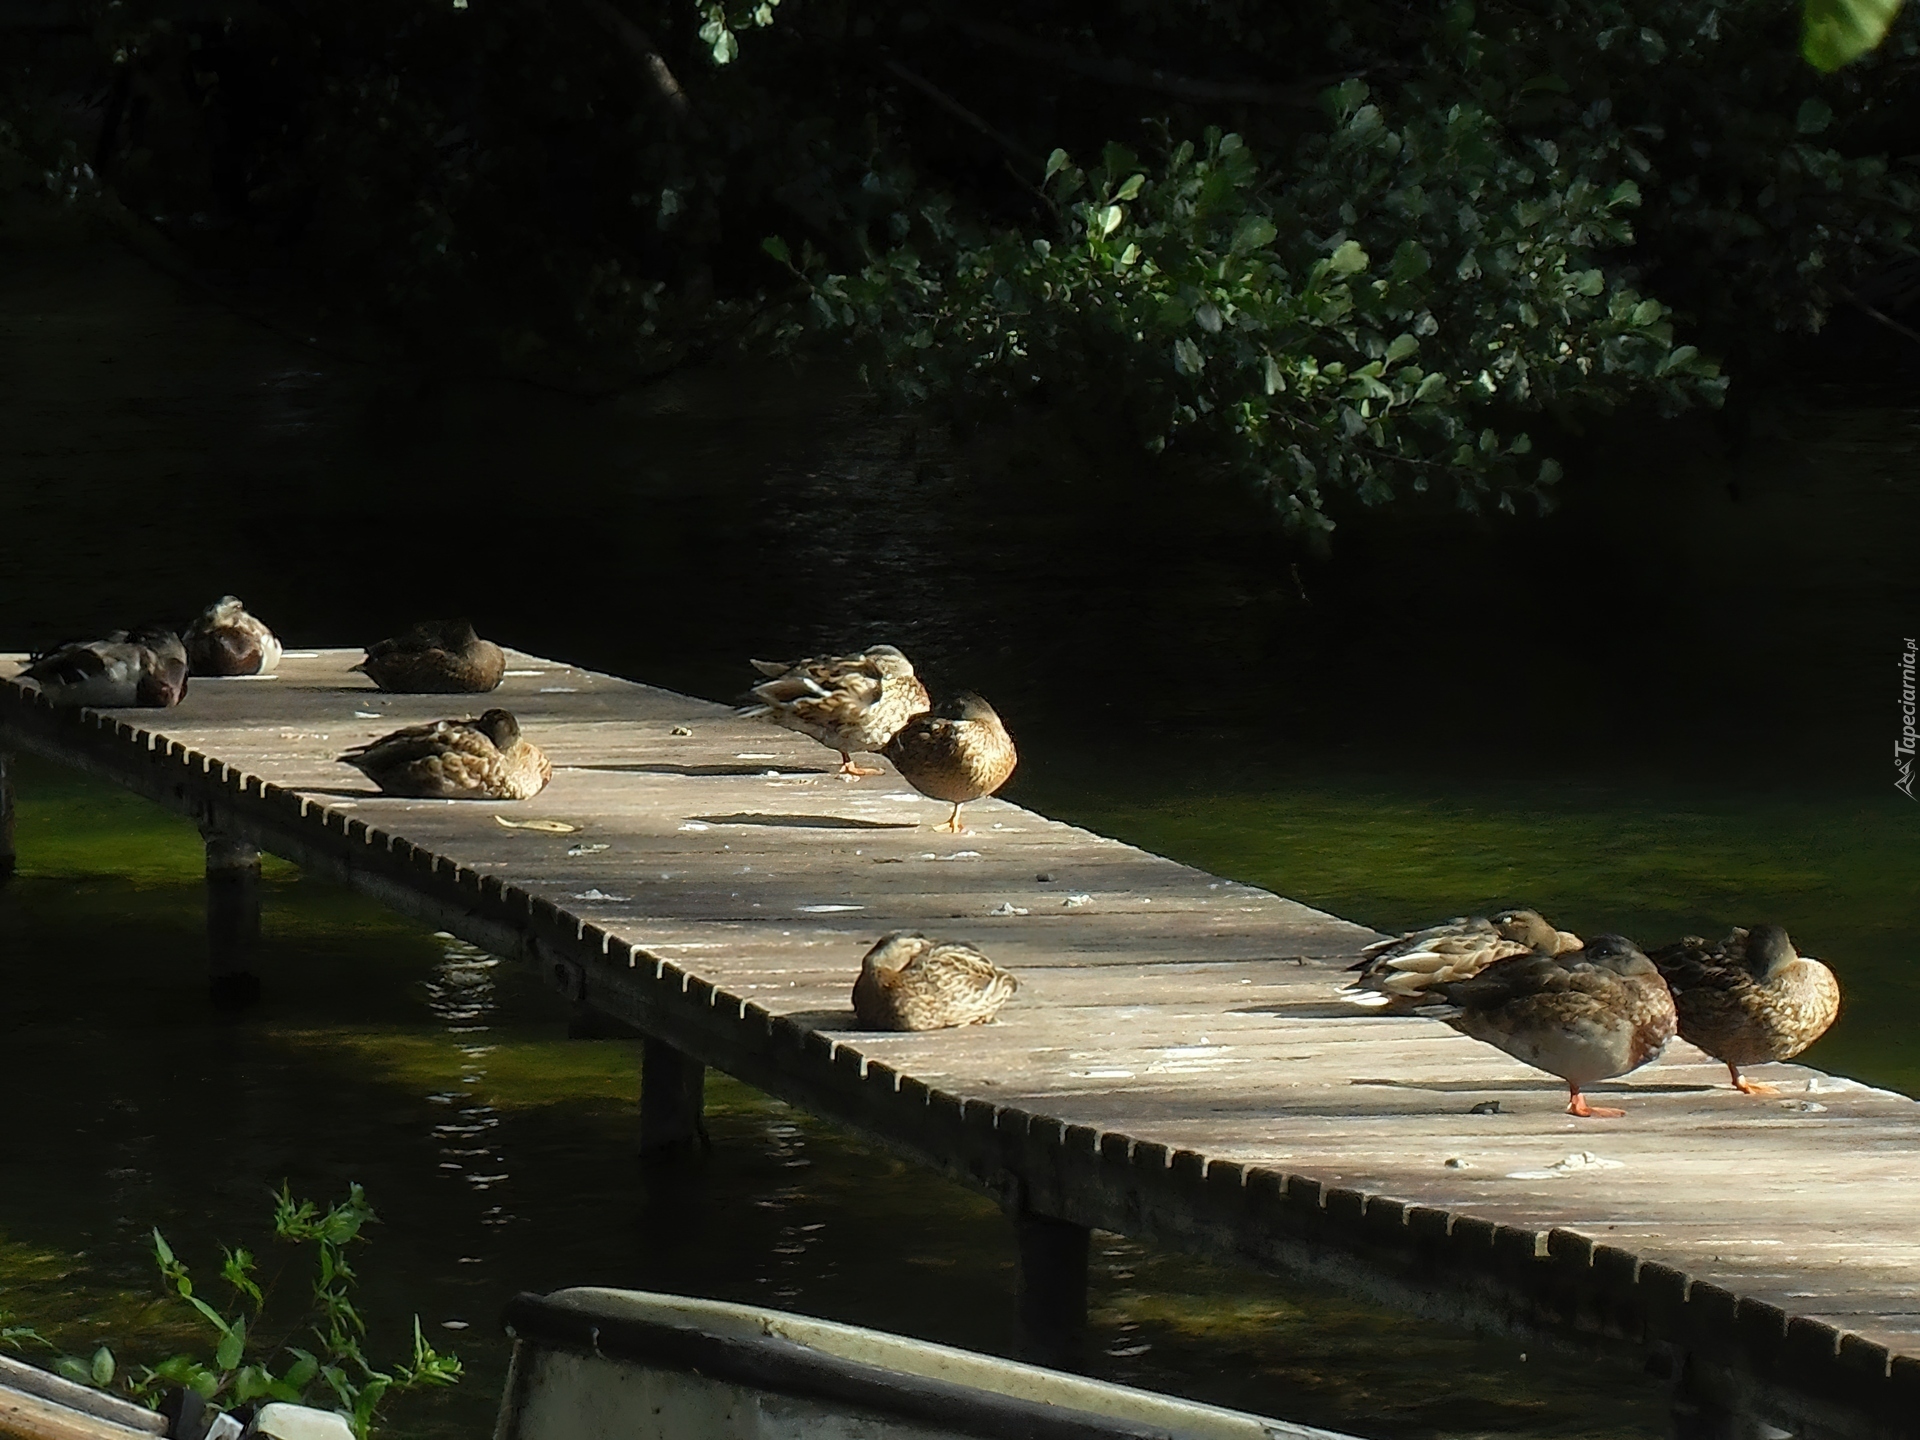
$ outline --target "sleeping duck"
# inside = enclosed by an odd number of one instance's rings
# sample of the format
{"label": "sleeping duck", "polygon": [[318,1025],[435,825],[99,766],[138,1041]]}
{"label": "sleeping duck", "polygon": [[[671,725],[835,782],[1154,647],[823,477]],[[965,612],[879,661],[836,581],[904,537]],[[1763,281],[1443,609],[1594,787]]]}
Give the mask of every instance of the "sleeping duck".
{"label": "sleeping duck", "polygon": [[485,693],[497,687],[505,674],[505,655],[498,645],[480,638],[469,620],[420,621],[401,634],[369,645],[366,660],[351,668],[367,674],[381,690],[399,693]]}
{"label": "sleeping duck", "polygon": [[993,964],[980,950],[962,942],[932,940],[920,933],[898,932],[884,936],[867,952],[853,990],[853,1007],[860,1024],[869,1029],[920,1031],[989,1021],[1018,987],[1017,977]]}
{"label": "sleeping duck", "polygon": [[1490,917],[1463,917],[1366,946],[1350,970],[1358,973],[1346,988],[1349,995],[1362,1003],[1382,1005],[1391,1013],[1407,1011],[1438,999],[1434,985],[1473,977],[1497,960],[1536,951],[1552,956],[1582,948],[1579,936],[1558,930],[1533,909],[1502,910]]}
{"label": "sleeping duck", "polygon": [[537,795],[550,781],[553,767],[544,752],[522,736],[516,716],[496,707],[475,718],[444,720],[403,728],[347,752],[338,759],[359,769],[388,794],[425,798],[524,800]]}
{"label": "sleeping duck", "polygon": [[879,752],[912,717],[928,710],[928,694],[905,655],[892,645],[876,645],[859,654],[815,657],[793,662],[750,661],[768,679],[750,691],[761,703],[742,712],[750,716],[764,716],[785,727],[806,735],[841,753],[840,775],[851,777],[881,773],[878,769],[855,766],[853,752]]}
{"label": "sleeping duck", "polygon": [[1566,1081],[1569,1091],[1568,1113],[1578,1116],[1621,1116],[1623,1110],[1589,1106],[1580,1087],[1630,1072],[1657,1057],[1676,1031],[1675,1000],[1652,962],[1629,941],[1619,935],[1601,935],[1581,949],[1556,956],[1531,952],[1494,961],[1475,977],[1433,985],[1450,1009],[1436,1013],[1454,1028]]}
{"label": "sleeping duck", "polygon": [[1789,1059],[1816,1041],[1834,1021],[1840,1008],[1840,988],[1831,970],[1820,961],[1798,954],[1783,927],[1766,923],[1749,929],[1736,927],[1716,946],[1694,936],[1651,952],[1651,957],[1673,993],[1681,1036],[1727,1065],[1734,1087],[1748,1095],[1778,1094],[1775,1087],[1742,1078],[1739,1066]]}
{"label": "sleeping duck", "polygon": [[208,607],[186,630],[182,637],[192,674],[206,676],[271,675],[282,657],[283,647],[268,627],[249,612],[238,598],[228,594]]}
{"label": "sleeping duck", "polygon": [[56,706],[168,708],[178,703],[187,691],[189,666],[186,651],[176,632],[159,626],[145,626],[115,631],[103,640],[72,643],[32,656],[17,677],[35,681],[43,695]]}
{"label": "sleeping duck", "polygon": [[947,833],[964,834],[959,818],[961,804],[995,793],[1012,774],[1018,761],[1014,743],[993,708],[977,695],[963,692],[936,714],[922,714],[909,721],[881,752],[896,765],[903,777],[924,795],[953,804],[951,815],[936,828]]}

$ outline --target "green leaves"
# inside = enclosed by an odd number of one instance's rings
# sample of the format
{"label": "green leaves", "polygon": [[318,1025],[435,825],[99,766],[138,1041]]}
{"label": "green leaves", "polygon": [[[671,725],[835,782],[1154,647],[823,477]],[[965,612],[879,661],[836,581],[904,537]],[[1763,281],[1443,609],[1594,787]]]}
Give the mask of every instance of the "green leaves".
{"label": "green leaves", "polygon": [[12,1318],[6,1311],[0,1311],[0,1346],[19,1352],[25,1350],[25,1342],[30,1341],[50,1349],[52,1345],[32,1327],[10,1323]]}
{"label": "green leaves", "polygon": [[1825,101],[1817,97],[1808,97],[1800,106],[1796,115],[1795,132],[1801,135],[1814,135],[1826,130],[1833,120],[1833,111]]}
{"label": "green leaves", "polygon": [[1809,64],[1824,72],[1835,71],[1880,45],[1901,7],[1902,0],[1803,0],[1802,53]]}
{"label": "green leaves", "polygon": [[1431,257],[1426,249],[1416,240],[1408,239],[1401,242],[1396,248],[1388,271],[1389,279],[1396,284],[1404,284],[1425,275],[1432,267]]}
{"label": "green leaves", "polygon": [[764,28],[772,23],[779,0],[757,0],[743,8],[705,0],[697,0],[696,9],[704,19],[697,32],[701,41],[709,47],[712,60],[718,65],[730,64],[739,54],[738,30],[745,28]]}
{"label": "green leaves", "polygon": [[244,1317],[235,1319],[224,1332],[215,1350],[215,1364],[221,1371],[231,1371],[239,1368],[247,1339]]}
{"label": "green leaves", "polygon": [[[108,1389],[118,1378],[136,1398],[150,1398],[166,1387],[183,1386],[224,1407],[267,1398],[309,1404],[331,1400],[350,1415],[357,1436],[365,1440],[381,1400],[389,1393],[418,1386],[454,1384],[463,1372],[458,1356],[438,1354],[424,1339],[417,1315],[413,1321],[412,1358],[392,1375],[372,1368],[361,1347],[366,1326],[349,1298],[354,1276],[343,1251],[375,1217],[359,1185],[351,1186],[347,1199],[322,1212],[310,1202],[294,1199],[285,1185],[275,1197],[274,1230],[282,1240],[314,1247],[316,1267],[309,1327],[320,1343],[317,1352],[291,1344],[260,1343],[257,1333],[266,1295],[255,1279],[256,1261],[248,1249],[223,1246],[221,1274],[237,1300],[254,1312],[226,1314],[195,1293],[190,1272],[158,1230],[151,1232],[154,1259],[165,1287],[212,1328],[217,1338],[210,1358],[174,1354],[130,1376],[121,1372],[111,1349],[103,1344],[88,1358],[62,1354],[52,1363],[59,1374],[78,1383]],[[40,1338],[22,1327],[0,1328],[0,1339],[17,1343],[16,1337]],[[274,1373],[274,1355],[289,1357],[283,1374]]]}
{"label": "green leaves", "polygon": [[818,324],[876,348],[872,374],[905,399],[962,394],[994,403],[1041,384],[1056,396],[1092,390],[1125,403],[1152,451],[1181,446],[1225,461],[1267,491],[1285,523],[1320,532],[1332,526],[1325,509],[1343,494],[1371,504],[1446,487],[1469,509],[1539,494],[1559,473],[1541,463],[1514,417],[1528,409],[1601,410],[1647,392],[1662,406],[1717,399],[1718,373],[1693,347],[1675,346],[1667,307],[1609,273],[1611,251],[1632,241],[1624,216],[1643,201],[1638,181],[1598,169],[1570,143],[1518,136],[1495,115],[1466,102],[1394,112],[1356,82],[1329,96],[1338,124],[1301,140],[1280,165],[1266,164],[1240,136],[1212,129],[1146,160],[1115,144],[1084,171],[1056,149],[1043,177],[1061,222],[1053,235],[914,227],[897,248],[843,273],[803,264]]}
{"label": "green leaves", "polygon": [[1235,227],[1228,248],[1230,254],[1238,255],[1264,248],[1272,243],[1277,237],[1277,228],[1266,215],[1256,213],[1245,216]]}
{"label": "green leaves", "polygon": [[1334,249],[1329,261],[1330,270],[1337,275],[1351,275],[1366,269],[1371,261],[1364,248],[1356,240],[1346,240]]}

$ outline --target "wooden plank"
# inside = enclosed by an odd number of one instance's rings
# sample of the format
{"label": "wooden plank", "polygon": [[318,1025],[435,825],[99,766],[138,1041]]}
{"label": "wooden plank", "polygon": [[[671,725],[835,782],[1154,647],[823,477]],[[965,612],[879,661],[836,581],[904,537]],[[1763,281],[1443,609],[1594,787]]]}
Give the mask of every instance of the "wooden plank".
{"label": "wooden plank", "polygon": [[0,1436],[10,1440],[151,1440],[151,1429],[137,1429],[30,1394],[0,1384]]}
{"label": "wooden plank", "polygon": [[108,1421],[119,1427],[159,1434],[165,1434],[168,1422],[156,1412],[101,1390],[76,1383],[6,1355],[0,1355],[0,1387]]}
{"label": "wooden plank", "polygon": [[0,884],[4,884],[14,874],[16,867],[16,804],[13,756],[0,748]]}
{"label": "wooden plank", "polygon": [[[1920,1359],[1920,1241],[1908,1217],[1920,1172],[1920,1106],[1794,1065],[1761,1068],[1788,1092],[1773,1101],[1735,1095],[1717,1064],[1679,1043],[1664,1062],[1599,1090],[1625,1097],[1626,1122],[1573,1120],[1557,1083],[1434,1021],[1367,1014],[1340,996],[1345,967],[1373,932],[1310,908],[993,800],[968,807],[969,836],[933,833],[945,810],[886,773],[849,783],[813,743],[708,703],[516,652],[501,690],[487,697],[384,696],[347,670],[358,650],[290,654],[275,680],[200,681],[174,711],[57,715],[13,685],[0,686],[0,740],[109,776],[246,845],[275,850],[497,952],[533,962],[575,1005],[637,1028],[689,1075],[712,1063],[995,1195],[1033,1220],[1123,1230],[1229,1259],[1321,1273],[1449,1315],[1681,1345],[1810,1433],[1890,1434]],[[395,726],[496,704],[512,709],[557,765],[546,793],[516,805],[381,797],[336,755]],[[973,941],[1021,976],[1022,990],[994,1024],[912,1036],[858,1032],[847,997],[862,954],[879,934],[906,927]],[[663,1080],[664,1124],[682,1138],[698,1109]],[[508,827],[496,820],[562,820],[564,834]]]}

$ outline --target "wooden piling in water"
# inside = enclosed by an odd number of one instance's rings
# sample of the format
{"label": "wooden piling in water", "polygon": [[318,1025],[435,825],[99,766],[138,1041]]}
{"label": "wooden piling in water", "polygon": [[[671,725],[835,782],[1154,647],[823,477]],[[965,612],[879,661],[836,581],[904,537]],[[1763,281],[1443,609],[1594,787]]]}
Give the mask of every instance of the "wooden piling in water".
{"label": "wooden piling in water", "polygon": [[1025,1358],[1057,1368],[1077,1369],[1085,1339],[1091,1232],[1087,1226],[1021,1211],[1013,1215],[1018,1258],[1017,1312],[1020,1346]]}
{"label": "wooden piling in water", "polygon": [[256,965],[261,929],[260,900],[261,852],[251,843],[233,834],[203,827],[206,861],[206,903],[210,993],[217,1004],[242,1007],[258,999],[261,987]]}
{"label": "wooden piling in water", "polygon": [[703,1115],[705,1066],[664,1041],[649,1036],[643,1041],[638,1152],[644,1157],[659,1158],[711,1146]]}
{"label": "wooden piling in water", "polygon": [[0,750],[0,884],[4,884],[14,874],[17,862],[16,847],[16,800],[14,782],[15,759],[8,751]]}

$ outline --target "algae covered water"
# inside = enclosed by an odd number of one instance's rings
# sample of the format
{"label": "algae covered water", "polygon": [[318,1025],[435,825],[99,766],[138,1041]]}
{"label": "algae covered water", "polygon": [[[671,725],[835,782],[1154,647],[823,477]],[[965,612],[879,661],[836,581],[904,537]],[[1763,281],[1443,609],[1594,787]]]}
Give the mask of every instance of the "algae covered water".
{"label": "algae covered water", "polygon": [[[13,648],[241,595],[296,645],[353,643],[450,610],[521,647],[724,700],[747,684],[745,658],[893,640],[940,691],[976,687],[1009,719],[1024,753],[1009,799],[1385,929],[1503,903],[1531,903],[1580,932],[1618,929],[1649,942],[1772,917],[1842,974],[1848,1008],[1809,1062],[1916,1094],[1917,809],[1892,787],[1900,637],[1920,626],[1918,410],[1832,398],[1782,407],[1743,451],[1705,430],[1621,427],[1576,470],[1564,513],[1547,520],[1352,522],[1328,554],[1289,547],[1255,503],[1039,417],[959,440],[866,413],[839,376],[705,373],[604,403],[345,356],[250,322],[122,252],[27,215],[0,229],[0,498],[13,542],[0,581],[0,647]],[[269,861],[261,1006],[227,1018],[205,1004],[200,840],[190,825],[98,783],[29,761],[21,766],[20,875],[0,892],[0,1018],[10,1143],[0,1155],[0,1307],[71,1348],[150,1358],[193,1337],[159,1287],[147,1252],[156,1225],[211,1285],[223,1240],[278,1262],[265,1225],[278,1185],[324,1202],[361,1183],[381,1216],[358,1260],[375,1358],[403,1355],[410,1317],[471,1366],[463,1386],[398,1403],[395,1433],[447,1437],[487,1427],[506,1356],[496,1316],[511,1293],[581,1283],[646,1286],[782,1306],[1004,1353],[1012,1349],[1012,1235],[995,1207],[719,1076],[708,1080],[713,1153],[688,1167],[644,1170],[632,1156],[638,1059],[631,1042],[567,1040],[563,1014],[534,977]],[[1102,1375],[1374,1436],[1632,1436],[1664,1430],[1659,1389],[1637,1372],[1396,1317],[1354,1301],[1097,1236],[1090,1365]]]}

